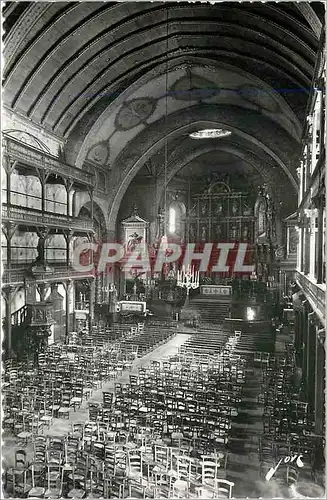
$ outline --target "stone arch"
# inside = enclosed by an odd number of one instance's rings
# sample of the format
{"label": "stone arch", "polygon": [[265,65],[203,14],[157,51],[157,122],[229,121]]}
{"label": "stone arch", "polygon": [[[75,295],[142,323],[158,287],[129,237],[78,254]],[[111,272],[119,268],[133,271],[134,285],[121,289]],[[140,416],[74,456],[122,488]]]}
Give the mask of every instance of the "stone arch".
{"label": "stone arch", "polygon": [[[276,165],[283,170],[292,183],[293,188],[297,189],[297,184],[295,170],[292,166],[292,160],[299,144],[278,127],[259,113],[254,112],[244,115],[244,110],[235,106],[217,106],[199,105],[187,110],[169,115],[168,119],[160,119],[144,130],[135,138],[127,144],[125,148],[117,158],[112,170],[112,198],[108,207],[109,217],[109,230],[115,230],[118,211],[122,200],[128,186],[136,174],[153,155],[164,146],[165,142],[172,140],[179,136],[187,135],[201,128],[228,128],[237,137],[248,143],[248,148],[255,147],[263,151]],[[266,134],[269,129],[270,135]]]}
{"label": "stone arch", "polygon": [[[242,160],[248,164],[262,176],[264,181],[270,186],[277,182],[277,174],[275,173],[276,169],[268,169],[262,166],[265,160],[258,157],[254,151],[248,151],[236,145],[225,144],[215,147],[206,145],[197,150],[181,150],[179,155],[173,157],[172,161],[168,165],[167,186],[178,172],[187,166],[191,161],[204,154],[216,150],[231,153],[237,158]],[[160,178],[157,187],[156,205],[159,205],[164,191],[164,178]],[[287,184],[288,188],[292,188],[290,182]],[[294,188],[294,195],[296,195],[296,191]],[[170,165],[173,168],[169,168]]]}
{"label": "stone arch", "polygon": [[[93,218],[96,224],[97,233],[97,237],[103,240],[105,239],[108,233],[107,222],[104,214],[102,209],[97,203],[93,201]],[[92,211],[91,200],[82,205],[79,209],[78,216],[88,215],[90,218]]]}

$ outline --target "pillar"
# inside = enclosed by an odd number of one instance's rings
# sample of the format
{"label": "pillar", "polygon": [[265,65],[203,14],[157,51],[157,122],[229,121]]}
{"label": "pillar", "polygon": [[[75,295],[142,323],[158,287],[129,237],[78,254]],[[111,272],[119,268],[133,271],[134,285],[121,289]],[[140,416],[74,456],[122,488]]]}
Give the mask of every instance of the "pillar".
{"label": "pillar", "polygon": [[96,286],[95,279],[92,279],[90,283],[89,305],[89,314],[90,324],[92,324],[94,317],[94,310],[95,300]]}
{"label": "pillar", "polygon": [[316,358],[316,328],[313,320],[308,319],[308,337],[307,360],[307,398],[310,408],[314,411],[315,403],[315,380],[316,376],[315,372]]}
{"label": "pillar", "polygon": [[45,203],[46,195],[46,183],[49,176],[49,174],[46,170],[42,169],[37,169],[38,177],[40,181],[41,187],[41,207],[42,213],[43,215],[46,209]]}
{"label": "pillar", "polygon": [[63,283],[63,284],[65,291],[65,343],[68,343],[68,340],[69,334],[72,328],[71,321],[71,316],[73,309],[74,311],[73,288],[73,284],[72,280],[67,280],[67,281]]}
{"label": "pillar", "polygon": [[12,328],[11,321],[12,307],[13,289],[9,286],[5,286],[2,290],[3,297],[5,301],[5,327],[7,351],[7,358],[11,357],[12,353]]}
{"label": "pillar", "polygon": [[325,351],[324,346],[318,338],[316,341],[315,374],[315,434],[319,435],[323,435],[324,421],[324,415],[325,393],[324,395],[325,387]]}
{"label": "pillar", "polygon": [[11,269],[12,254],[11,249],[12,249],[11,245],[11,241],[17,227],[17,225],[10,222],[4,222],[2,226],[3,232],[5,235],[7,243],[7,260],[6,258],[7,269]]}
{"label": "pillar", "polygon": [[71,209],[70,196],[71,190],[73,186],[73,180],[71,179],[64,179],[64,182],[66,190],[66,214],[67,216],[71,216],[72,211]]}
{"label": "pillar", "polygon": [[302,335],[303,333],[302,341],[303,347],[302,360],[303,380],[305,384],[305,387],[307,387],[307,362],[308,340],[308,320],[306,308],[305,306],[302,315]]}
{"label": "pillar", "polygon": [[320,202],[318,209],[318,218],[317,241],[317,245],[318,249],[317,256],[317,283],[322,283],[323,279],[323,233],[324,229],[323,227],[324,219],[323,221],[324,211],[324,207],[322,202]]}

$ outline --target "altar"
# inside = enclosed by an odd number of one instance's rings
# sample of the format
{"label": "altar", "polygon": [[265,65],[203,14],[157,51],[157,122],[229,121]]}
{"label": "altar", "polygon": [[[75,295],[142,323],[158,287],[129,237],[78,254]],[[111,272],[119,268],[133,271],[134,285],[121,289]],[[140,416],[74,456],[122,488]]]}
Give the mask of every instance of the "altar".
{"label": "altar", "polygon": [[200,287],[200,291],[201,295],[221,297],[231,297],[232,293],[232,288],[231,286],[223,285],[203,285]]}
{"label": "altar", "polygon": [[119,301],[117,304],[117,312],[128,314],[131,313],[146,315],[147,307],[146,302],[140,301]]}

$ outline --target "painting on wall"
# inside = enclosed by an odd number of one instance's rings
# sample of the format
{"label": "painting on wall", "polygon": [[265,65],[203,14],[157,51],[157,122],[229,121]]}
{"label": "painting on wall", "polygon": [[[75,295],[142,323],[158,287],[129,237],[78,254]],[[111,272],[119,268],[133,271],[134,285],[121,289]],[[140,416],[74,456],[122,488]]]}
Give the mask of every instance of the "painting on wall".
{"label": "painting on wall", "polygon": [[139,244],[143,243],[147,243],[147,235],[149,223],[144,219],[139,216],[137,212],[137,207],[134,207],[132,215],[126,219],[122,221],[121,225],[122,227],[122,235],[123,243],[127,252],[128,253],[132,253]]}

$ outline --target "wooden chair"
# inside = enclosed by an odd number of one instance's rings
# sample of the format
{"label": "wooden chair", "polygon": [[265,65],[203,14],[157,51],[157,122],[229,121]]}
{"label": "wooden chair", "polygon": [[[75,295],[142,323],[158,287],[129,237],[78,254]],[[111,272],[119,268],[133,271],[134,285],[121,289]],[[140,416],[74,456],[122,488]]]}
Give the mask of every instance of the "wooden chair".
{"label": "wooden chair", "polygon": [[228,499],[232,498],[232,492],[234,485],[234,483],[225,479],[218,479],[216,482],[214,490],[215,498],[228,498]]}
{"label": "wooden chair", "polygon": [[44,486],[44,467],[41,468],[36,465],[38,464],[33,464],[31,467],[32,487],[28,493],[28,497],[41,498],[43,498],[46,490]]}
{"label": "wooden chair", "polygon": [[23,469],[19,468],[21,469],[12,469],[12,478],[13,496],[14,498],[21,497],[26,497],[33,486],[28,482],[28,469]]}
{"label": "wooden chair", "polygon": [[46,480],[47,484],[47,490],[45,491],[44,498],[60,498],[62,493],[62,465],[48,465],[47,468]]}
{"label": "wooden chair", "polygon": [[177,456],[176,467],[176,471],[174,472],[170,471],[170,478],[176,477],[175,482],[171,481],[172,487],[172,492],[173,498],[184,498],[189,496],[190,488],[192,479],[194,479],[192,476],[192,463],[193,463],[191,458],[183,455]]}
{"label": "wooden chair", "polygon": [[127,452],[127,461],[126,476],[128,481],[129,491],[129,496],[132,497],[132,491],[142,492],[141,493],[144,499],[145,485],[145,481],[143,481],[143,459],[142,452],[138,450],[132,450]]}

